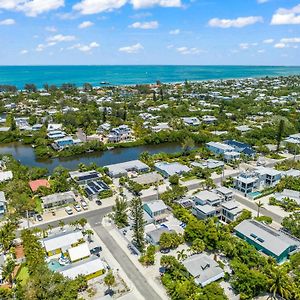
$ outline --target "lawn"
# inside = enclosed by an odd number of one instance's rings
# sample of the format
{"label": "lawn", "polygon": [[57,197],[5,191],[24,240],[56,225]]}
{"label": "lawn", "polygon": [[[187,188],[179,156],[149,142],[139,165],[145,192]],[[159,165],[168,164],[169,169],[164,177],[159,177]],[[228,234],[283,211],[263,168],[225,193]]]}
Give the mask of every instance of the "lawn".
{"label": "lawn", "polygon": [[39,198],[37,198],[35,199],[36,203],[36,207],[35,208],[38,213],[42,214],[43,212],[42,204],[41,203],[41,199]]}
{"label": "lawn", "polygon": [[21,267],[18,273],[17,278],[19,280],[20,280],[22,285],[25,285],[29,277],[28,268],[25,266],[21,266]]}
{"label": "lawn", "polygon": [[190,181],[191,180],[198,179],[197,176],[187,176],[189,177],[184,177],[180,180],[183,182]]}

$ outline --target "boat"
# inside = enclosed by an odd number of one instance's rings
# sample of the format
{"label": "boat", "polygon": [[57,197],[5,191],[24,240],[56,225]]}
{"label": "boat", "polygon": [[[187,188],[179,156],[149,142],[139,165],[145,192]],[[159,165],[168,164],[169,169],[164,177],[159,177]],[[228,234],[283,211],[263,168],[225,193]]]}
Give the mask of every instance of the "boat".
{"label": "boat", "polygon": [[107,147],[107,150],[113,150],[114,148],[112,145],[111,147]]}
{"label": "boat", "polygon": [[105,81],[101,81],[103,82],[100,82],[100,84],[105,85],[109,85],[110,83]]}

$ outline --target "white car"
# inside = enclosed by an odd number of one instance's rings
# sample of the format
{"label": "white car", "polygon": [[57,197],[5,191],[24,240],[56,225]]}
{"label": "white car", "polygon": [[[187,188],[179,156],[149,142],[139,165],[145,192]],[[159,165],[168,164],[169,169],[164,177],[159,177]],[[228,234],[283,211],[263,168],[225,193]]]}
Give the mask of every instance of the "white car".
{"label": "white car", "polygon": [[73,213],[73,211],[71,207],[67,206],[66,208],[65,206],[65,210],[68,215],[72,215]]}
{"label": "white car", "polygon": [[78,212],[82,211],[81,210],[81,206],[79,204],[75,204],[74,207],[74,209]]}
{"label": "white car", "polygon": [[84,210],[88,210],[88,206],[86,202],[83,200],[81,202],[81,206],[83,209]]}

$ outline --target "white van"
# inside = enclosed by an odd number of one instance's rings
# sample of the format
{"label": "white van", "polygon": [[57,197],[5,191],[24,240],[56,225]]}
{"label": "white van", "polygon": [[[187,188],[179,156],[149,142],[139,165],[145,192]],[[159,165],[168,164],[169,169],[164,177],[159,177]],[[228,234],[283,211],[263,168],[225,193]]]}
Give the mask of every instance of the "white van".
{"label": "white van", "polygon": [[73,211],[71,207],[67,206],[66,208],[65,206],[65,210],[68,215],[72,215],[73,213]]}

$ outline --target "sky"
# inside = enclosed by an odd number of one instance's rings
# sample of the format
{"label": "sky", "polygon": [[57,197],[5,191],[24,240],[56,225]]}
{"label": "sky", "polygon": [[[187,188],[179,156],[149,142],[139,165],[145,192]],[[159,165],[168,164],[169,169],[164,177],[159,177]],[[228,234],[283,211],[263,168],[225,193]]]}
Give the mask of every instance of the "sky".
{"label": "sky", "polygon": [[0,0],[0,65],[124,65],[133,64],[144,65],[148,64],[171,65],[300,65],[300,0]]}

